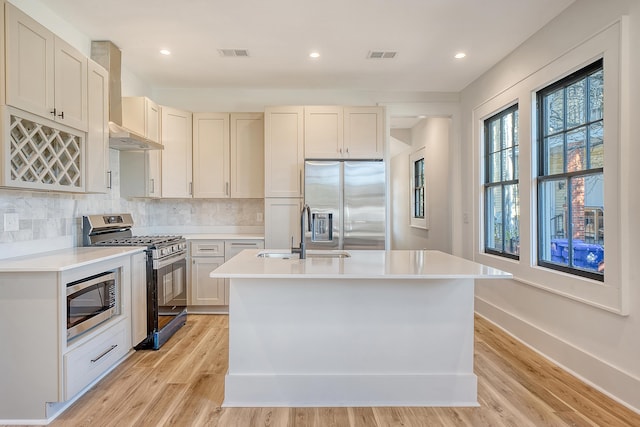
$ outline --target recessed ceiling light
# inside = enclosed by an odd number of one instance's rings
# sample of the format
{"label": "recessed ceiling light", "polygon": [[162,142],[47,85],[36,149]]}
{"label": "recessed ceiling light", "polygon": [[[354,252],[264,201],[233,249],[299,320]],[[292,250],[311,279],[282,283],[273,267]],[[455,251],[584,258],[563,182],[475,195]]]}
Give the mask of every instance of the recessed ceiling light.
{"label": "recessed ceiling light", "polygon": [[170,55],[171,53],[170,51],[166,49],[162,49],[161,51],[160,49],[160,53],[163,55]]}
{"label": "recessed ceiling light", "polygon": [[320,53],[318,52],[311,52],[309,55],[310,58],[318,58],[320,57]]}
{"label": "recessed ceiling light", "polygon": [[467,56],[466,55],[466,54],[462,52],[458,52],[460,53],[455,54],[455,58],[457,59],[461,59]]}

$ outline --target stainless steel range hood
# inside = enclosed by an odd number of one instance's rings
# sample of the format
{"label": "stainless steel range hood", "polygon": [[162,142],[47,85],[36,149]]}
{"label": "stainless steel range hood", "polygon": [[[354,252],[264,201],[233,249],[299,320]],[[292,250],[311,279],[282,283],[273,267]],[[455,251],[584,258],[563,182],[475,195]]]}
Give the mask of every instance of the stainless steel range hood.
{"label": "stainless steel range hood", "polygon": [[91,52],[91,58],[109,71],[109,121],[110,139],[109,137],[110,148],[121,150],[159,150],[164,149],[162,145],[147,138],[122,126],[122,107],[121,84],[121,50],[110,41],[92,41]]}

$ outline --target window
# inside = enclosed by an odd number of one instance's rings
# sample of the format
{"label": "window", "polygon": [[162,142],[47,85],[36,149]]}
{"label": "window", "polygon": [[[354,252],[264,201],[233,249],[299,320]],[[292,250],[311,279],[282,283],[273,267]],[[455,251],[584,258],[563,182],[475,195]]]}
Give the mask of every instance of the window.
{"label": "window", "polygon": [[413,227],[428,229],[429,224],[428,205],[428,199],[425,170],[425,149],[424,147],[411,154],[410,159],[411,187],[411,214],[410,225]]}
{"label": "window", "polygon": [[604,273],[604,114],[603,60],[600,60],[537,92],[538,130],[538,265],[603,281]]}
{"label": "window", "polygon": [[413,179],[414,177],[414,203],[413,216],[416,218],[424,218],[424,158],[415,161],[414,164]]}
{"label": "window", "polygon": [[520,215],[519,208],[518,167],[519,148],[518,137],[518,106],[514,105],[484,121],[485,147],[485,182],[484,186],[485,208],[484,222],[485,238],[485,252],[511,258],[518,259],[520,251],[520,238],[519,225]]}

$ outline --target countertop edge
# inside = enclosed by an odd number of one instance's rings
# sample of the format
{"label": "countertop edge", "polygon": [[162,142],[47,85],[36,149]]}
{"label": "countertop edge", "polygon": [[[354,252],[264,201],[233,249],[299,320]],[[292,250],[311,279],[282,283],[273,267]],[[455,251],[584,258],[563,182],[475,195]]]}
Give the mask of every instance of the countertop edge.
{"label": "countertop edge", "polygon": [[350,250],[347,258],[337,257],[298,259],[288,259],[264,257],[257,257],[262,250],[249,249],[241,252],[209,273],[210,278],[221,278],[255,280],[267,279],[322,280],[405,280],[409,281],[446,280],[470,280],[512,279],[513,274],[439,251],[393,250],[389,251],[377,250]]}
{"label": "countertop edge", "polygon": [[460,279],[472,279],[476,280],[491,279],[513,279],[512,275],[505,274],[501,275],[449,275],[445,274],[425,275],[357,275],[335,274],[324,275],[302,274],[226,274],[217,274],[213,272],[208,277],[215,278],[244,279],[321,279],[368,280],[388,280],[392,279],[405,280],[419,280]]}
{"label": "countertop edge", "polygon": [[182,235],[187,241],[196,240],[264,240],[264,235],[254,234],[228,233],[188,233]]}
{"label": "countertop edge", "polygon": [[[90,247],[86,248],[82,247],[73,247],[75,248],[62,249],[54,251],[45,252],[0,260],[0,273],[15,273],[60,272],[78,268],[124,256],[129,256],[146,250],[146,247],[106,247],[102,248]],[[57,256],[59,259],[68,258],[65,264],[54,265],[50,265],[39,263],[43,258],[50,258],[55,259]],[[74,261],[72,258],[81,256],[84,255],[82,260]],[[94,252],[92,256],[87,253]],[[8,265],[11,263],[15,265]]]}

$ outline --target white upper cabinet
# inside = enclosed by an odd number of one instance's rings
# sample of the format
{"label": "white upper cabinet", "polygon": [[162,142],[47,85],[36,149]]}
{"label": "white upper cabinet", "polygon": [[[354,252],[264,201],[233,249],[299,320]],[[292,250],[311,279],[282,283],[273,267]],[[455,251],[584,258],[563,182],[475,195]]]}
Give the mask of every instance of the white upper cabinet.
{"label": "white upper cabinet", "polygon": [[[2,85],[3,89],[6,88],[5,71],[5,4],[4,0],[0,0],[0,85]],[[0,105],[6,105],[6,90],[2,90],[0,93]]]}
{"label": "white upper cabinet", "polygon": [[265,248],[272,249],[287,249],[293,246],[298,246],[300,242],[300,214],[303,201],[302,198],[265,198]]}
{"label": "white upper cabinet", "polygon": [[306,106],[304,127],[305,131],[305,159],[382,159],[384,152],[384,111],[382,107],[352,107],[330,106]]}
{"label": "white upper cabinet", "polygon": [[149,150],[145,152],[146,159],[145,168],[145,177],[147,184],[146,197],[156,198],[160,198],[162,194],[162,178],[161,174],[162,168],[162,150]]}
{"label": "white upper cabinet", "polygon": [[384,155],[384,107],[344,107],[344,153],[347,158],[356,159],[382,159]]}
{"label": "white upper cabinet", "polygon": [[192,113],[162,106],[161,111],[161,143],[164,147],[162,155],[162,198],[192,198]]}
{"label": "white upper cabinet", "polygon": [[156,143],[160,143],[160,109],[158,105],[147,97],[122,97],[122,125],[126,128],[135,132],[147,138]]}
{"label": "white upper cabinet", "polygon": [[105,193],[108,187],[109,147],[108,109],[109,105],[108,94],[109,74],[103,67],[89,59],[88,64],[88,129],[86,143],[86,165],[85,192]]}
{"label": "white upper cabinet", "polygon": [[54,45],[55,49],[54,65],[55,64],[54,82],[56,120],[75,128],[86,131],[88,127],[87,112],[88,99],[87,84],[87,75],[88,59],[81,53],[62,40],[56,37]]}
{"label": "white upper cabinet", "polygon": [[331,159],[342,158],[343,154],[343,125],[344,119],[342,106],[305,106],[304,111],[305,118],[304,125],[304,135],[305,141],[304,146],[306,159]]}
{"label": "white upper cabinet", "polygon": [[223,198],[230,197],[230,120],[228,113],[195,113],[193,117],[193,173],[194,177],[193,194],[194,198]]}
{"label": "white upper cabinet", "polygon": [[7,84],[6,103],[15,107],[64,124],[83,131],[88,130],[87,109],[87,58],[75,49],[11,4],[6,4],[6,74]]}
{"label": "white upper cabinet", "polygon": [[231,198],[264,198],[264,113],[231,113],[230,118],[231,131],[230,138],[230,171],[231,175],[230,184]]}
{"label": "white upper cabinet", "polygon": [[286,106],[282,107],[265,107],[265,197],[303,197],[304,140],[304,108],[300,106]]}
{"label": "white upper cabinet", "polygon": [[262,198],[264,193],[264,125],[262,113],[195,113],[194,118],[193,166],[194,170],[194,198]]}
{"label": "white upper cabinet", "polygon": [[125,197],[156,198],[161,198],[161,150],[128,151],[120,151],[120,196]]}
{"label": "white upper cabinet", "polygon": [[[162,192],[161,169],[162,155],[162,150],[148,150],[144,151],[120,151],[121,185],[120,190],[123,197],[161,198]],[[122,97],[122,123],[124,127],[141,135],[156,143],[160,143],[160,107],[147,97]]]}

